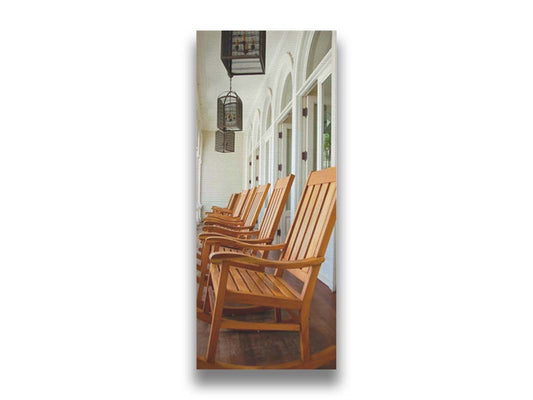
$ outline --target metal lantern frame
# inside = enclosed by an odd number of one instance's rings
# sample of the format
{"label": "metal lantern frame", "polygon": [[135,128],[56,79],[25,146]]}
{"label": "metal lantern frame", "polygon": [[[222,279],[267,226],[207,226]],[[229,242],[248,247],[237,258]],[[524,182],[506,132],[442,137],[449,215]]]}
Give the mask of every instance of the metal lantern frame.
{"label": "metal lantern frame", "polygon": [[240,75],[258,75],[265,74],[266,66],[266,31],[221,31],[221,59],[230,77]]}
{"label": "metal lantern frame", "polygon": [[230,79],[230,90],[219,95],[217,99],[217,128],[223,131],[242,131],[243,123],[243,110],[242,101],[236,92],[232,91],[231,84],[231,77]]}
{"label": "metal lantern frame", "polygon": [[235,132],[231,131],[225,131],[217,130],[215,136],[215,151],[223,153],[229,153],[235,151]]}

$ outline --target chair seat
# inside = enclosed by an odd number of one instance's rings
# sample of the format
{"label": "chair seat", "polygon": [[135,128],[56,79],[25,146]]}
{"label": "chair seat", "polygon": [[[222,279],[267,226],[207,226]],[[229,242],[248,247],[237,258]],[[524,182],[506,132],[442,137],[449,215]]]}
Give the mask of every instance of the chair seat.
{"label": "chair seat", "polygon": [[[295,309],[301,308],[301,300],[298,293],[282,278],[274,275],[238,267],[230,266],[229,271],[226,288],[225,300],[245,304],[264,305],[268,306],[275,305],[279,307]],[[216,294],[218,290],[220,279],[220,265],[211,264],[210,271]]]}

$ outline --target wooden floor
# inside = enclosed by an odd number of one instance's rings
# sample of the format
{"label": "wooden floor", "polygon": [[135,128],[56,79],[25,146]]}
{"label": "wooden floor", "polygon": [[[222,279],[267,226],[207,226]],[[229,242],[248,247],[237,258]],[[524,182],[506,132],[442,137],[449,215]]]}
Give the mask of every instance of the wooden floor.
{"label": "wooden floor", "polygon": [[[251,332],[228,330],[223,329],[220,333],[216,357],[217,361],[227,362],[237,364],[264,365],[296,360],[300,358],[299,336],[298,332]],[[332,293],[325,284],[318,280],[312,301],[310,321],[310,345],[312,354],[324,349],[329,346],[336,344],[336,293]],[[210,325],[197,319],[197,354],[204,356],[206,351]],[[237,319],[251,321],[275,320],[273,311],[268,311],[263,313],[245,316],[231,317]],[[336,369],[336,361],[323,365],[322,369]],[[290,282],[297,289],[300,282],[295,279]],[[289,317],[284,310],[283,317]]]}

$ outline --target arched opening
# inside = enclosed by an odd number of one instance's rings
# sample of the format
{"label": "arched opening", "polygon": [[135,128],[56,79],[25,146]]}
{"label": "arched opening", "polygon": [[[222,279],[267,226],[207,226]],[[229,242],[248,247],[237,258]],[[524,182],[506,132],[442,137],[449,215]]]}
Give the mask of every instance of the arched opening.
{"label": "arched opening", "polygon": [[283,110],[289,103],[292,99],[292,77],[290,73],[289,73],[286,78],[284,84],[282,93],[281,104],[281,110]]}
{"label": "arched opening", "polygon": [[331,48],[332,46],[332,31],[316,31],[313,37],[309,53],[306,72],[306,79],[308,78],[318,65]]}

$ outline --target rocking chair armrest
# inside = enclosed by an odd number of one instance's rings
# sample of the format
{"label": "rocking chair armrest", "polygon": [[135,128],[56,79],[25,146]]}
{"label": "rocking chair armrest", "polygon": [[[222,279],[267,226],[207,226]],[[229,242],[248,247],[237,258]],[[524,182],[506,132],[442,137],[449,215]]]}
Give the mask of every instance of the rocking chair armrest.
{"label": "rocking chair armrest", "polygon": [[254,226],[234,226],[230,227],[225,225],[223,225],[210,224],[203,227],[203,231],[206,232],[215,231],[218,229],[223,229],[231,232],[237,234],[244,234],[248,235],[253,234],[258,234],[259,230],[252,231],[250,230],[254,228]]}
{"label": "rocking chair armrest", "polygon": [[240,220],[240,217],[233,216],[231,213],[227,215],[226,214],[220,215],[221,214],[215,216],[218,218],[219,218],[231,220]]}
{"label": "rocking chair armrest", "polygon": [[[274,245],[264,244],[272,240],[267,238],[263,239],[250,239],[238,240],[231,237],[223,236],[210,236],[206,238],[205,237],[204,246],[217,245],[239,249],[262,250],[282,250],[286,244],[284,243]],[[235,254],[234,252],[229,254]]]}
{"label": "rocking chair armrest", "polygon": [[242,239],[247,238],[245,237],[255,236],[259,235],[260,231],[259,230],[251,231],[243,230],[245,231],[239,232],[238,231],[238,236]]}
{"label": "rocking chair armrest", "polygon": [[236,229],[243,227],[243,221],[239,220],[240,221],[231,221],[216,219],[218,220],[212,219],[211,218],[207,220],[204,220],[204,228],[208,226],[210,226],[217,225],[225,228]]}
{"label": "rocking chair armrest", "polygon": [[[243,229],[248,231],[244,232],[242,233],[249,233],[249,230],[254,228],[256,226],[254,225],[242,225],[232,228],[235,229]],[[254,232],[259,232],[258,230]]]}
{"label": "rocking chair armrest", "polygon": [[285,247],[285,243],[283,243],[275,245],[269,244],[271,243],[273,239],[271,238],[253,238],[255,239],[240,238],[238,240],[244,243],[255,244],[267,243],[265,244],[270,247],[269,251],[270,250],[276,249],[274,247],[278,249],[282,249]]}
{"label": "rocking chair armrest", "polygon": [[212,210],[215,210],[223,212],[231,212],[231,210],[227,208],[224,207],[214,206],[213,205]]}
{"label": "rocking chair armrest", "polygon": [[221,234],[223,233],[215,232],[203,232],[198,235],[198,239],[200,240],[204,240],[211,237],[229,237],[233,238],[232,236]]}
{"label": "rocking chair armrest", "polygon": [[212,216],[218,216],[231,217],[232,215],[232,211],[226,211],[216,210],[209,215]]}
{"label": "rocking chair armrest", "polygon": [[206,211],[206,214],[214,214],[225,213],[229,213],[233,212],[231,210],[227,208],[223,208],[215,206],[213,206],[212,208],[211,206],[211,211]]}
{"label": "rocking chair armrest", "polygon": [[[246,249],[262,250],[257,247],[258,246],[264,247],[268,245],[268,249],[263,248],[263,250],[280,250],[284,248],[286,244],[271,245],[272,239],[270,238],[257,238],[253,239],[243,238],[235,238],[230,236],[220,235],[215,234],[217,238],[224,238],[233,241],[231,245],[228,241],[228,243],[222,246],[229,247],[238,248],[242,248],[242,245],[246,245]],[[213,237],[212,235],[209,237]]]}
{"label": "rocking chair armrest", "polygon": [[[228,266],[233,262],[245,268],[248,265],[254,267],[270,267],[282,269],[295,269],[307,267],[314,267],[319,266],[324,262],[325,258],[323,257],[316,257],[299,260],[289,261],[283,261],[271,260],[240,253],[227,252],[221,251],[223,252],[215,252],[210,254],[210,261],[215,264],[219,264],[223,263],[222,267]],[[227,264],[222,262],[228,262]]]}
{"label": "rocking chair armrest", "polygon": [[218,209],[212,209],[212,211],[208,211],[204,214],[209,215],[217,215],[230,214],[231,216],[232,211],[228,210]]}
{"label": "rocking chair armrest", "polygon": [[204,218],[204,222],[211,221],[218,221],[224,223],[230,223],[241,222],[242,224],[242,220],[240,218],[227,215],[219,214],[215,215],[210,215]]}
{"label": "rocking chair armrest", "polygon": [[259,234],[259,231],[241,231],[239,230],[217,225],[205,225],[203,232],[199,236],[200,239],[204,239],[209,236],[214,236],[211,234],[220,234],[234,237],[239,238],[244,237],[248,237]]}
{"label": "rocking chair armrest", "polygon": [[[226,239],[236,241],[240,244],[234,244],[235,242],[230,243],[228,242],[224,245],[225,247],[238,248],[252,249],[253,246],[261,245],[266,246],[270,246],[272,239],[268,238],[255,239],[251,239],[236,237],[215,232],[205,232],[198,235],[198,239],[202,241],[208,238]],[[214,244],[222,245],[219,240],[211,239],[209,242],[205,243],[206,245],[210,246]],[[281,248],[274,248],[270,247],[271,248],[262,250],[277,250]],[[261,250],[254,247],[253,250]],[[275,246],[279,246],[282,248],[280,245],[272,245]],[[247,247],[243,247],[244,244]]]}

